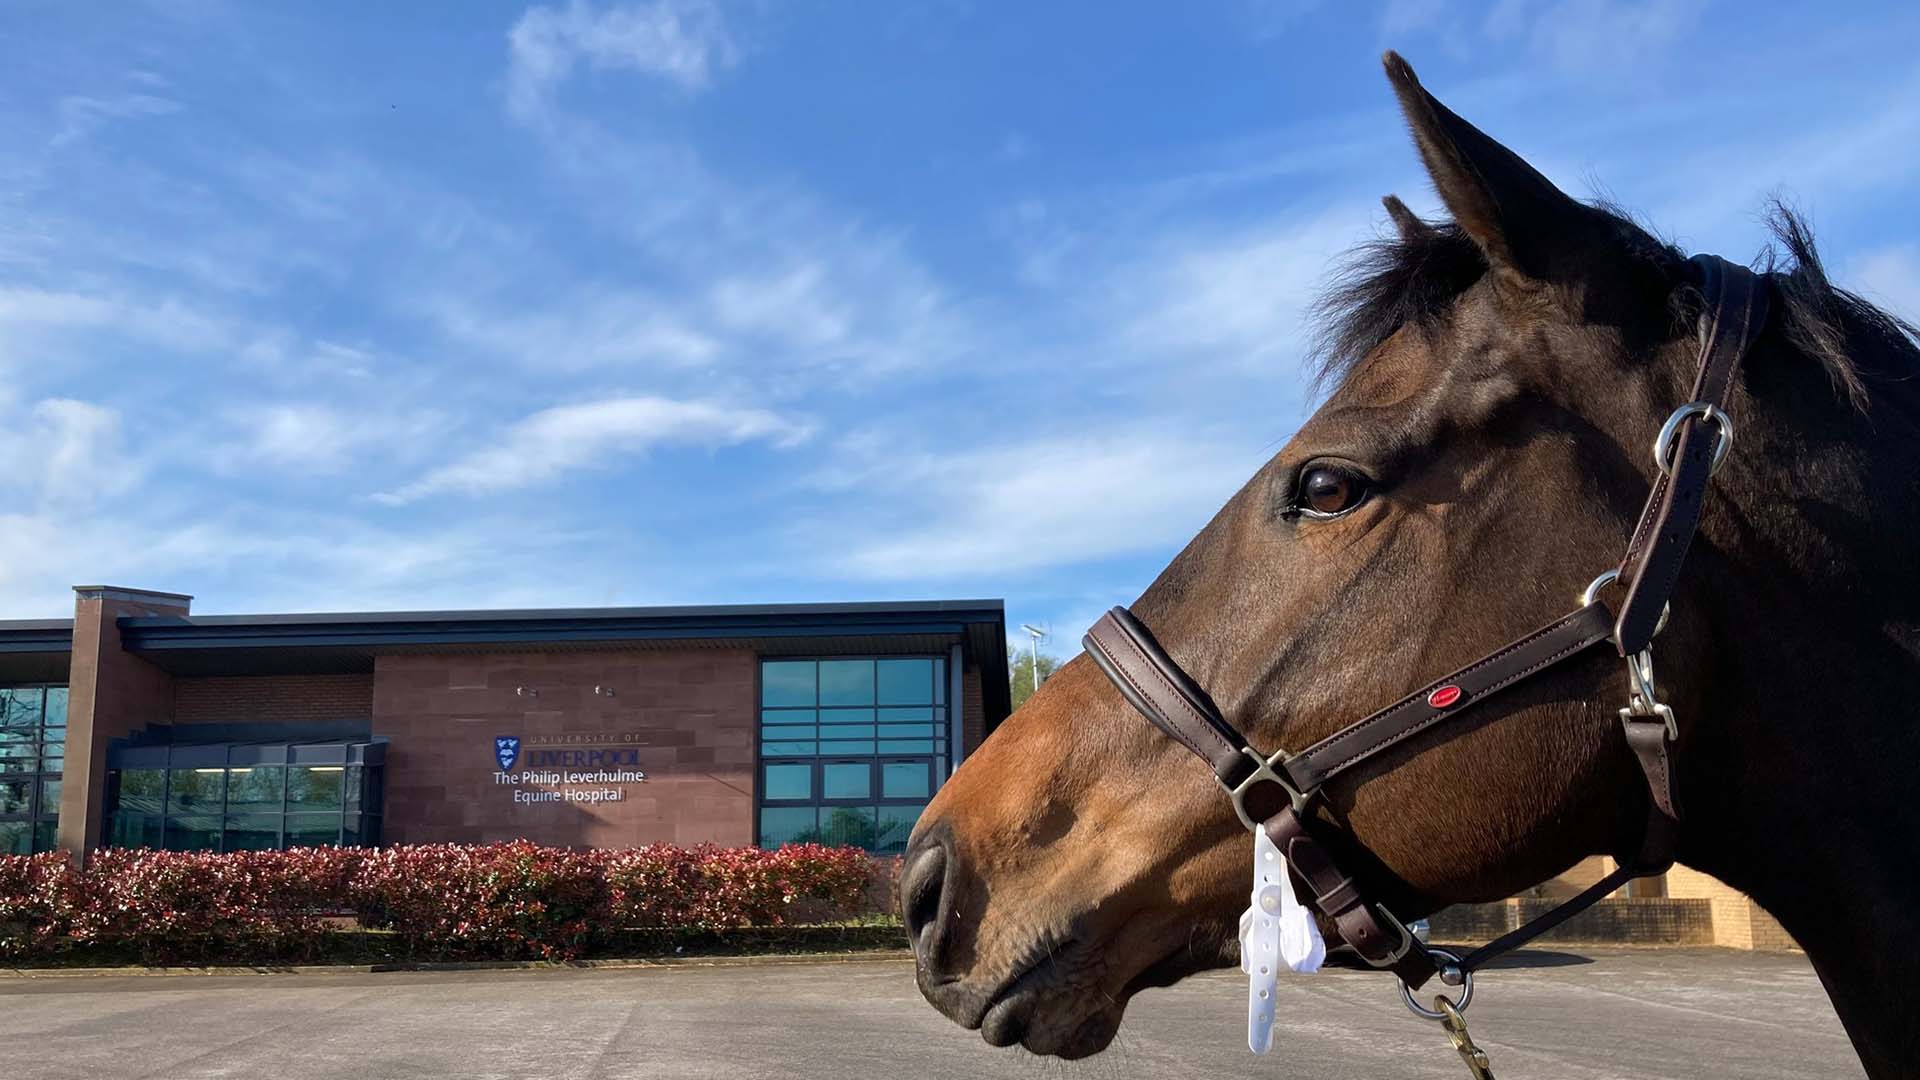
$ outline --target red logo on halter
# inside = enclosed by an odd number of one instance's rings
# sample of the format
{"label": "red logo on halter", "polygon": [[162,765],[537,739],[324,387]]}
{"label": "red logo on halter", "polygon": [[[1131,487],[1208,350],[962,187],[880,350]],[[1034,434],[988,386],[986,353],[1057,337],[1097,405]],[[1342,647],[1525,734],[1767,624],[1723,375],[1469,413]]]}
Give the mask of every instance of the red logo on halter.
{"label": "red logo on halter", "polygon": [[1426,700],[1430,707],[1438,709],[1444,709],[1456,703],[1461,699],[1463,693],[1459,686],[1450,684],[1436,688],[1430,692]]}

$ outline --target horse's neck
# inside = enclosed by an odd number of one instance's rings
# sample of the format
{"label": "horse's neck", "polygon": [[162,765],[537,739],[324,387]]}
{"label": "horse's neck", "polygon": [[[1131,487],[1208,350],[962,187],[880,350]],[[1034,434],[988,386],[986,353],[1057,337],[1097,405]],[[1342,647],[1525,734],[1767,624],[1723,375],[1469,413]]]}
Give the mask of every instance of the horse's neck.
{"label": "horse's neck", "polygon": [[1834,413],[1808,422],[1805,401],[1785,392],[1755,402],[1755,416],[1742,422],[1742,449],[1755,464],[1722,493],[1726,503],[1702,539],[1713,636],[1695,726],[1680,758],[1685,824],[1681,858],[1754,896],[1807,949],[1874,1076],[1920,1072],[1920,1031],[1903,1009],[1920,983],[1909,962],[1920,924],[1920,646],[1920,559],[1913,555],[1920,532],[1920,450],[1908,401],[1889,401],[1870,423]]}

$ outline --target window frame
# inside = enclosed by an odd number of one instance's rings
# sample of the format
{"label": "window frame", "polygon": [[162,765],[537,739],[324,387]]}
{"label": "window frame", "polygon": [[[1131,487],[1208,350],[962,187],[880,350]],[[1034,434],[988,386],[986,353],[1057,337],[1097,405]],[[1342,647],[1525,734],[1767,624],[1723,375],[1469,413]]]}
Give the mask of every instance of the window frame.
{"label": "window frame", "polygon": [[[27,791],[24,812],[0,813],[0,825],[24,825],[29,854],[52,850],[56,847],[60,809],[57,799],[50,805],[45,796],[48,783],[53,782],[64,793],[64,768],[67,757],[67,710],[63,710],[60,725],[48,725],[48,702],[51,691],[71,691],[66,682],[24,681],[0,684],[0,692],[37,691],[39,696],[34,723],[28,727],[5,729],[14,732],[30,732],[26,739],[10,740],[10,744],[32,746],[32,754],[8,759],[14,761],[32,761],[32,769],[0,772],[0,782],[25,784]],[[54,727],[61,731],[59,753],[49,754],[47,732]],[[59,768],[47,769],[48,762],[59,762]],[[42,844],[43,835],[54,838]]]}
{"label": "window frame", "polygon": [[[803,834],[825,843],[823,817],[832,810],[865,809],[877,842],[885,808],[924,808],[942,784],[959,710],[948,689],[955,659],[949,654],[917,653],[913,654],[833,655],[757,655],[754,686],[754,786],[753,833],[755,846],[770,847],[763,825],[766,810],[814,810],[814,827]],[[823,704],[821,663],[865,662],[873,667],[872,701],[865,704]],[[883,750],[881,713],[888,709],[927,709],[932,732],[925,753]],[[805,663],[812,665],[812,699],[810,703],[771,705],[766,702],[766,664]],[[881,661],[927,661],[929,679],[924,702],[882,701]],[[768,796],[765,770],[769,765],[809,765],[809,796],[805,798],[773,798]],[[828,798],[825,783],[827,765],[865,764],[868,778],[867,796]],[[923,766],[928,778],[926,794],[914,797],[885,796],[885,766],[906,763]],[[766,753],[768,728],[794,730],[800,725],[782,725],[773,721],[783,714],[808,714],[811,721],[811,738],[772,740],[785,745],[806,744],[813,748],[810,754]],[[872,735],[862,740],[825,740],[822,732],[834,710],[865,710]],[[864,742],[870,749],[863,753],[848,753],[838,745],[850,741]]]}

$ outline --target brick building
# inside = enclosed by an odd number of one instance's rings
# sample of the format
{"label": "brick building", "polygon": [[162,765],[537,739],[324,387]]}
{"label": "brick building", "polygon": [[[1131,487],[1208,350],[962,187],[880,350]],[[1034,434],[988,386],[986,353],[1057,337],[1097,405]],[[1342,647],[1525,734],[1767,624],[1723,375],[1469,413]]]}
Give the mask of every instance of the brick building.
{"label": "brick building", "polygon": [[126,846],[227,850],[312,843],[359,844],[524,839],[567,846],[624,846],[657,841],[771,845],[806,838],[896,852],[936,787],[1009,711],[1003,603],[997,600],[804,605],[231,616],[194,616],[188,596],[112,587],[77,587],[74,619],[0,622],[0,852]]}

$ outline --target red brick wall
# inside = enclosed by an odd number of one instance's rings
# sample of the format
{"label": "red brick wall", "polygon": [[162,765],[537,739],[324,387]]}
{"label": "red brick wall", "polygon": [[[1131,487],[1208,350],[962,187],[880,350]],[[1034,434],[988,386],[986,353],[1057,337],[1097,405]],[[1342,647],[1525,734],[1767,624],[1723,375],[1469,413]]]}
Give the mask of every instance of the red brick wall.
{"label": "red brick wall", "polygon": [[979,746],[985,737],[984,724],[984,709],[982,699],[980,670],[977,665],[968,665],[963,672],[963,694],[962,725],[964,750],[969,757]]}
{"label": "red brick wall", "polygon": [[172,677],[146,660],[122,650],[117,620],[124,616],[188,613],[185,598],[143,597],[118,590],[89,590],[77,593],[69,684],[69,727],[57,842],[62,849],[78,853],[98,847],[102,832],[107,748],[110,740],[149,725],[172,721]]}
{"label": "red brick wall", "polygon": [[369,674],[217,677],[175,677],[173,691],[174,722],[179,724],[351,720],[372,717],[375,677]]}
{"label": "red brick wall", "polygon": [[[480,842],[522,838],[555,845],[617,847],[654,842],[752,844],[753,820],[757,659],[749,650],[662,651],[392,656],[378,657],[373,686],[373,733],[388,737],[385,842]],[[620,786],[621,802],[519,804],[512,799],[516,786],[495,783],[494,738],[508,735],[521,737],[523,763],[536,738],[614,739],[637,750],[637,766],[648,780]],[[554,790],[550,785],[524,784],[518,790]],[[521,685],[538,692],[532,698],[515,695]],[[594,694],[594,686],[612,687],[612,697]]]}

